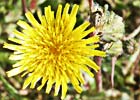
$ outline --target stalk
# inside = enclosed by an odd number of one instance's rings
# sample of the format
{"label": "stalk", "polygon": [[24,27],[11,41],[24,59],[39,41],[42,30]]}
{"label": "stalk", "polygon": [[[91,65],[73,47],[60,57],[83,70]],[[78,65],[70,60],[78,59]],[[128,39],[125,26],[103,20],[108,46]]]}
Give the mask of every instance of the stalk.
{"label": "stalk", "polygon": [[22,2],[22,14],[24,15],[26,13],[27,9],[26,4],[26,0],[22,0],[21,4]]}
{"label": "stalk", "polygon": [[[101,67],[100,70],[96,73],[95,77],[96,83],[96,88],[98,92],[101,92],[103,89],[102,80],[102,76]],[[96,63],[100,68],[102,64],[102,57],[100,57],[96,56],[95,58],[94,56],[94,59]],[[93,0],[88,0],[90,12],[91,14],[93,10],[94,5],[93,7],[94,4]],[[89,37],[91,37],[95,35],[95,32],[94,32],[90,34]],[[92,21],[94,20],[89,20]],[[91,17],[91,16],[90,15],[90,17]],[[92,22],[91,21],[91,23],[92,23]]]}
{"label": "stalk", "polygon": [[88,0],[89,4],[90,11],[92,11],[93,3],[94,3],[93,0]]}
{"label": "stalk", "polygon": [[96,63],[100,68],[100,70],[96,73],[95,77],[96,83],[96,88],[98,92],[101,92],[103,90],[102,79],[101,64],[102,66],[102,57],[95,56],[97,57],[94,58]]}
{"label": "stalk", "polygon": [[112,60],[111,65],[112,69],[110,70],[112,70],[111,75],[111,85],[113,89],[114,85],[114,75],[115,65],[117,58],[115,55],[113,58],[112,56]]}

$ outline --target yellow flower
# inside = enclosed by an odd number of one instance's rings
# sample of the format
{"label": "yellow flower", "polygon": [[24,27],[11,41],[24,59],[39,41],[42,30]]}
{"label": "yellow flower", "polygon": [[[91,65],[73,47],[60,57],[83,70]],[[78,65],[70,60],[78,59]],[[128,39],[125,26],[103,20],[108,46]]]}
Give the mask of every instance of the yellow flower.
{"label": "yellow flower", "polygon": [[99,67],[88,57],[93,56],[105,56],[105,52],[100,51],[94,49],[98,47],[98,44],[92,44],[99,41],[99,37],[98,36],[94,36],[87,39],[82,39],[87,35],[95,30],[95,28],[93,27],[87,30],[86,30],[90,23],[86,22],[74,29],[74,26],[76,22],[76,16],[78,9],[79,6],[75,4],[72,9],[70,15],[69,12],[68,14],[70,5],[66,4],[62,14],[62,5],[59,5],[56,14],[55,18],[54,15],[54,11],[51,11],[51,6],[45,7],[45,15],[41,15],[40,11],[39,13],[38,11],[38,17],[40,21],[40,23],[36,20],[31,12],[26,12],[26,16],[29,21],[31,25],[27,24],[26,22],[22,21],[21,20],[17,22],[18,25],[23,28],[22,32],[20,32],[16,30],[13,32],[17,38],[9,38],[10,41],[17,43],[15,44],[4,43],[4,48],[7,48],[14,51],[13,55],[9,56],[11,60],[17,60],[17,63],[13,65],[14,69],[11,69],[13,70],[7,72],[8,76],[10,77],[22,73],[22,77],[26,75],[28,76],[24,83],[23,88],[24,89],[25,88],[30,84],[30,88],[35,88],[36,84],[41,79],[41,83],[37,90],[41,90],[41,89],[47,82],[46,93],[50,93],[52,86],[54,85],[55,90],[54,95],[57,96],[61,85],[62,90],[62,94],[61,99],[64,99],[68,88],[67,84],[71,82],[73,86],[79,94],[80,93],[82,92],[82,88],[79,86],[84,83],[84,79],[83,79],[81,71],[85,71],[86,72],[92,77],[93,77],[93,73],[89,70],[87,66],[92,67],[95,71],[99,71]]}

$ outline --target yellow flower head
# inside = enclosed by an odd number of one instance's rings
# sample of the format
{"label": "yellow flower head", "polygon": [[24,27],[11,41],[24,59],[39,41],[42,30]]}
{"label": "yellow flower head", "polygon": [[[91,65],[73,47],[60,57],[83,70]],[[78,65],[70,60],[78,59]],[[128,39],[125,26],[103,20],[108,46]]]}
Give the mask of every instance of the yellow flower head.
{"label": "yellow flower head", "polygon": [[[78,93],[82,92],[82,88],[79,86],[84,83],[84,80],[81,71],[85,71],[86,72],[92,77],[93,77],[93,73],[91,73],[87,66],[92,67],[95,71],[99,71],[99,67],[88,57],[93,56],[105,56],[105,52],[100,51],[94,49],[99,46],[98,45],[93,43],[99,41],[99,37],[98,36],[94,36],[87,39],[82,39],[87,35],[95,30],[95,28],[93,27],[87,30],[85,29],[91,24],[88,22],[86,22],[74,29],[74,26],[76,22],[76,16],[78,9],[79,6],[75,4],[72,9],[70,13],[69,12],[68,14],[70,5],[66,4],[62,14],[62,5],[59,5],[56,14],[55,18],[54,15],[54,11],[51,11],[51,6],[45,7],[45,15],[41,15],[40,11],[39,13],[38,11],[38,17],[40,21],[40,23],[36,20],[31,12],[26,12],[26,16],[29,21],[31,25],[27,24],[26,22],[22,21],[21,20],[17,22],[18,25],[23,28],[22,32],[20,32],[16,30],[13,32],[17,38],[9,38],[9,40],[16,43],[17,44],[12,44],[6,43],[4,44],[4,48],[8,48],[9,49],[14,50],[14,54],[10,56],[11,61],[12,60],[17,60],[17,63],[13,65],[14,69],[11,69],[13,70],[7,72],[8,76],[10,77],[22,73],[22,77],[26,75],[27,75],[27,78],[24,83],[23,88],[25,88],[30,84],[30,88],[34,88],[36,84],[41,79],[41,83],[37,90],[40,90],[47,82],[46,93],[50,93],[50,91],[53,85],[55,90],[53,95],[57,96],[61,85],[62,90],[62,94],[61,98],[64,99],[68,88],[67,84],[71,82],[73,86],[76,90]],[[90,44],[92,45],[87,45]]]}

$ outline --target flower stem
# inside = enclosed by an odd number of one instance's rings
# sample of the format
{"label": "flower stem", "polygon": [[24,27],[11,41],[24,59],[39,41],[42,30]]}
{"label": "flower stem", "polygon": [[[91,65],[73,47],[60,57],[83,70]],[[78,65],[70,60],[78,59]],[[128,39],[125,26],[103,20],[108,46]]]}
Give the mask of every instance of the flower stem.
{"label": "flower stem", "polygon": [[112,66],[111,71],[112,69],[111,74],[111,86],[113,89],[114,85],[114,75],[115,65],[117,58],[115,55],[113,58],[112,56],[111,68]]}
{"label": "flower stem", "polygon": [[[101,92],[102,90],[102,76],[101,67],[100,69],[95,76],[96,82],[96,88],[98,92]],[[101,66],[102,62],[102,58],[97,56],[95,57],[94,58],[94,59],[97,65],[100,66]],[[94,5],[93,7],[94,3],[93,0],[88,0],[90,12],[91,14],[93,10]],[[93,32],[89,34],[89,37],[91,37],[95,35],[95,32]],[[92,20],[91,19],[91,21],[92,21]]]}
{"label": "flower stem", "polygon": [[26,0],[22,0],[22,14],[24,15],[26,13],[27,9],[26,4]]}
{"label": "flower stem", "polygon": [[89,4],[90,11],[92,11],[93,3],[94,3],[93,0],[88,0]]}
{"label": "flower stem", "polygon": [[[95,77],[96,81],[96,88],[98,92],[101,92],[102,90],[102,86],[103,88],[102,83],[102,75],[101,68],[97,73]],[[102,58],[97,56],[96,55],[95,60],[96,64],[101,67],[102,62]]]}

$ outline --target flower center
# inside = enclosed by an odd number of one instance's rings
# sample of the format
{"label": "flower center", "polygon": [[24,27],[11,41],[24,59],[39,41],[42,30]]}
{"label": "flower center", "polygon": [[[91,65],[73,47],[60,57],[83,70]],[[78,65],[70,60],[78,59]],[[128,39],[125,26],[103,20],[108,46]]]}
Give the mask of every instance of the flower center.
{"label": "flower center", "polygon": [[62,49],[63,45],[57,44],[54,45],[56,46],[51,46],[50,48],[50,52],[55,55],[59,55],[62,54]]}

